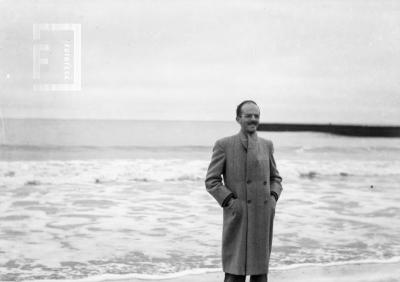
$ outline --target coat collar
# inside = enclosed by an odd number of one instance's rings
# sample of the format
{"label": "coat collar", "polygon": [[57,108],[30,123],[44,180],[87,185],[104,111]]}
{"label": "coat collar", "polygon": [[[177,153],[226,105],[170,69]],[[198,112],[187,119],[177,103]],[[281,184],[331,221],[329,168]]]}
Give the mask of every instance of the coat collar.
{"label": "coat collar", "polygon": [[250,137],[252,142],[253,140],[256,144],[258,141],[258,139],[257,132],[250,136],[244,133],[240,130],[238,134],[237,135],[239,138],[241,143],[247,152],[248,146],[248,140]]}

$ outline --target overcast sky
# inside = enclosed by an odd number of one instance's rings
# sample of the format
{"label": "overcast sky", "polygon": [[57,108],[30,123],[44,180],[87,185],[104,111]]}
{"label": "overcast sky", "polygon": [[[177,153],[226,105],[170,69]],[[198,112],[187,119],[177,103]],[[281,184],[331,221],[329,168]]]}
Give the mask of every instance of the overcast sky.
{"label": "overcast sky", "polygon": [[[336,0],[291,1],[173,0],[112,0],[92,1],[86,0],[30,1],[0,0],[0,113],[6,117],[148,119],[209,120],[233,120],[236,105],[243,99],[254,99],[260,105],[263,122],[316,122],[400,124],[400,1]],[[44,92],[32,91],[33,41],[32,26],[39,23],[81,23],[82,33],[82,90],[75,92]]]}

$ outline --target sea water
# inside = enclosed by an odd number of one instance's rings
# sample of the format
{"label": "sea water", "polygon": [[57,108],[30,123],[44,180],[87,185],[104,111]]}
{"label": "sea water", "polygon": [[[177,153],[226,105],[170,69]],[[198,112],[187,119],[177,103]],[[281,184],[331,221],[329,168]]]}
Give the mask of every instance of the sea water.
{"label": "sea water", "polygon": [[[0,281],[74,279],[112,276],[119,277],[162,278],[176,275],[221,270],[221,253],[222,210],[205,189],[204,180],[214,142],[219,138],[239,132],[238,125],[233,122],[133,121],[79,120],[25,120],[7,119],[4,124],[0,150]],[[276,209],[271,269],[288,268],[309,264],[336,264],[360,262],[385,262],[400,259],[400,139],[347,137],[318,133],[290,133],[258,132],[259,136],[272,140],[275,146],[275,156],[284,189]]]}

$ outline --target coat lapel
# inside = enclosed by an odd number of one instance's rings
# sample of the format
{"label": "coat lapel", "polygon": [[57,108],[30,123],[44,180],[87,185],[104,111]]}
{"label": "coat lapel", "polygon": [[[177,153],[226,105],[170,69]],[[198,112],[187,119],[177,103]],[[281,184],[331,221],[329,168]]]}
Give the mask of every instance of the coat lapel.
{"label": "coat lapel", "polygon": [[247,152],[250,143],[250,148],[252,149],[256,149],[257,147],[258,142],[258,138],[257,133],[255,133],[251,136],[249,137],[245,135],[241,130],[237,135],[239,137],[240,141],[246,152]]}
{"label": "coat lapel", "polygon": [[247,151],[247,137],[240,131],[237,135],[237,136],[245,151]]}

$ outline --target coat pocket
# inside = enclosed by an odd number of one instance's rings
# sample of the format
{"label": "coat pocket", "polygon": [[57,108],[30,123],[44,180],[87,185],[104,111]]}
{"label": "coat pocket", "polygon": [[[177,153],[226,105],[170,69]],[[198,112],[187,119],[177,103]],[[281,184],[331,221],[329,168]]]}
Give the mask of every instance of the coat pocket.
{"label": "coat pocket", "polygon": [[233,198],[230,202],[228,206],[227,205],[227,209],[231,211],[232,215],[235,215],[240,214],[240,204],[238,199],[237,198]]}

